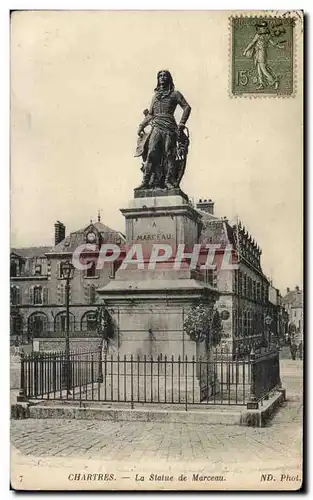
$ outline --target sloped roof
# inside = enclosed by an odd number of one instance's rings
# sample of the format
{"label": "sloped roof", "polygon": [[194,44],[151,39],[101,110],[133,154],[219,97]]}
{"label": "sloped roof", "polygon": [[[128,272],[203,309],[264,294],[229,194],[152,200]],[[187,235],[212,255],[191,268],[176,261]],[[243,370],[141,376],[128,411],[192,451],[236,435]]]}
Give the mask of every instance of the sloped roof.
{"label": "sloped roof", "polygon": [[13,248],[11,249],[11,253],[13,253],[25,259],[25,258],[29,258],[40,257],[44,258],[46,253],[50,251],[51,250],[51,246],[42,246],[38,247],[33,247],[17,248]]}
{"label": "sloped roof", "polygon": [[94,223],[90,223],[82,228],[69,234],[66,238],[57,245],[50,249],[50,253],[74,252],[78,246],[85,243],[85,235],[88,230],[97,232],[101,235],[102,239],[106,242],[110,242],[118,244],[126,240],[124,236],[121,232],[112,229],[99,221]]}
{"label": "sloped roof", "polygon": [[225,244],[229,242],[229,235],[226,226],[226,221],[221,220],[214,217],[205,217],[201,221],[203,225],[201,232],[200,239],[200,243],[205,244],[213,243],[214,244]]}
{"label": "sloped roof", "polygon": [[283,306],[284,305],[288,305],[292,307],[296,307],[300,308],[303,307],[303,292],[300,290],[290,290],[282,299]]}

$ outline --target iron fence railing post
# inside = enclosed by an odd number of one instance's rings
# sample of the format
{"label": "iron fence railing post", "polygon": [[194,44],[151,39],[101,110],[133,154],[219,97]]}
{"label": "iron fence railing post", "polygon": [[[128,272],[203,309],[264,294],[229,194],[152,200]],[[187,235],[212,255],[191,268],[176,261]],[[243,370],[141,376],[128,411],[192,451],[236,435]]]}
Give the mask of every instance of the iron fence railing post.
{"label": "iron fence railing post", "polygon": [[250,394],[249,399],[247,403],[247,409],[258,409],[258,403],[255,392],[256,390],[256,362],[255,353],[253,349],[253,347],[250,356],[249,364],[250,364]]}
{"label": "iron fence railing post", "polygon": [[34,360],[34,385],[33,383],[34,389],[34,397],[37,397],[38,395],[38,361],[37,356]]}
{"label": "iron fence railing post", "polygon": [[25,356],[23,352],[20,355],[20,386],[19,393],[17,397],[17,401],[20,402],[27,401],[27,393],[25,385],[25,360]]}
{"label": "iron fence railing post", "polygon": [[187,392],[188,387],[187,383],[188,381],[187,377],[188,365],[188,358],[186,354],[185,359],[185,409],[187,412],[188,408],[188,396]]}
{"label": "iron fence railing post", "polygon": [[131,409],[134,409],[133,392],[133,355],[131,355],[130,363],[131,379]]}
{"label": "iron fence railing post", "polygon": [[94,357],[95,356],[91,355],[91,386],[92,400],[94,400]]}
{"label": "iron fence railing post", "polygon": [[98,383],[102,383],[103,381],[102,361],[102,341],[101,344],[99,346],[99,351],[98,368],[98,374],[97,381]]}
{"label": "iron fence railing post", "polygon": [[278,371],[277,376],[278,384],[278,388],[282,388],[282,385],[280,373],[280,352],[278,347],[276,355],[276,359],[277,371]]}

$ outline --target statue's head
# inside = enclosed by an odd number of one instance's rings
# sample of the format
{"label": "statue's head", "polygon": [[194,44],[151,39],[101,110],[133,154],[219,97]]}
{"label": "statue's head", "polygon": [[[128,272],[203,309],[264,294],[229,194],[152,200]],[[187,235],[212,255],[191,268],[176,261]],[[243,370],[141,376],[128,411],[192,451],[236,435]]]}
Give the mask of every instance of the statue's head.
{"label": "statue's head", "polygon": [[169,90],[174,90],[174,84],[173,79],[170,72],[167,70],[160,70],[157,75],[157,86],[155,90],[157,90],[159,89],[161,85],[165,87],[171,89]]}

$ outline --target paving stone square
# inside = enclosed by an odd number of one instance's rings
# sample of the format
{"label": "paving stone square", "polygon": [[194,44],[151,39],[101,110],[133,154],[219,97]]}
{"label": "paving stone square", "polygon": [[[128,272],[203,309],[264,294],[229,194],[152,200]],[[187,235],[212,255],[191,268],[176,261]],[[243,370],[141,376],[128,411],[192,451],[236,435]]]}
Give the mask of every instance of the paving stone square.
{"label": "paving stone square", "polygon": [[67,457],[83,457],[87,459],[94,459],[143,462],[160,459],[169,463],[182,460],[193,461],[208,461],[212,463],[239,467],[246,462],[256,468],[271,462],[280,464],[283,470],[287,460],[299,464],[301,460],[302,438],[302,373],[303,365],[301,361],[282,360],[282,380],[287,392],[287,400],[266,428],[254,428],[231,425],[205,425],[141,422],[123,422],[44,419],[11,420],[11,445],[22,457],[61,457],[66,461]]}

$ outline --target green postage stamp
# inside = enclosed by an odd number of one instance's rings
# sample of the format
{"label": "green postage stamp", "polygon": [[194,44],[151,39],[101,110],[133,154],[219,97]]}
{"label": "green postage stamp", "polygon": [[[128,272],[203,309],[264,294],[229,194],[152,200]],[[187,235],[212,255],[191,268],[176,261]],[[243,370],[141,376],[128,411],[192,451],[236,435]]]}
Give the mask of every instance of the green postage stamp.
{"label": "green postage stamp", "polygon": [[294,33],[295,19],[291,17],[255,17],[241,16],[239,17],[231,17],[231,92],[233,96],[255,95],[291,96],[294,92]]}

